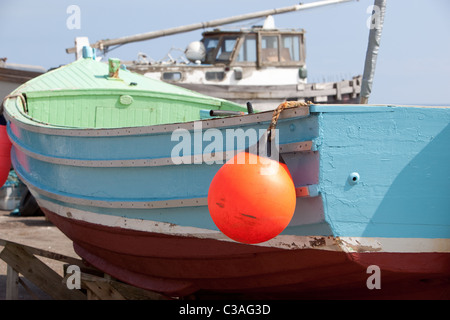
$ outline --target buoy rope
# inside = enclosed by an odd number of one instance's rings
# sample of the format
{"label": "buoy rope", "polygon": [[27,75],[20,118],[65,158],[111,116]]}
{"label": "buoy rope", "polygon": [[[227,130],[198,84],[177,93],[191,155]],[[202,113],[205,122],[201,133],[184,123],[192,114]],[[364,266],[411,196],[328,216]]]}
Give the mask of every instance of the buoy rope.
{"label": "buoy rope", "polygon": [[297,101],[286,101],[282,103],[274,110],[271,122],[267,130],[268,132],[268,138],[271,142],[274,139],[275,135],[275,129],[281,112],[287,108],[290,108],[304,106],[308,106],[312,104],[312,102],[308,101],[309,102]]}

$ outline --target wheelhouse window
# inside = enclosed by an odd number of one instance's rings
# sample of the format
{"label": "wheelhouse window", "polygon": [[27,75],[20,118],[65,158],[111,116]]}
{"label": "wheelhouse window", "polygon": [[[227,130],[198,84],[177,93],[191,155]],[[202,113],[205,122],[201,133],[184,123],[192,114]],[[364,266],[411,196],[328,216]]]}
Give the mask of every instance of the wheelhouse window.
{"label": "wheelhouse window", "polygon": [[252,34],[254,35],[246,35],[239,51],[239,53],[236,59],[237,62],[256,62],[257,60],[257,46],[256,35]]}
{"label": "wheelhouse window", "polygon": [[206,56],[204,62],[208,64],[213,64],[217,62],[225,62],[223,63],[229,62],[234,51],[235,46],[238,38],[237,36],[218,36],[216,37],[208,37],[204,38],[203,42],[206,50]]}
{"label": "wheelhouse window", "polygon": [[213,32],[204,34],[203,42],[206,50],[206,56],[202,63],[207,64],[219,64],[268,66],[274,66],[278,65],[287,66],[300,66],[304,64],[303,32],[289,31],[282,32],[276,31],[270,31],[261,29],[253,32],[237,32],[217,33]]}
{"label": "wheelhouse window", "polygon": [[208,37],[203,40],[204,45],[206,50],[205,63],[214,63],[215,59],[215,55],[216,49],[219,43],[219,37]]}
{"label": "wheelhouse window", "polygon": [[261,58],[262,62],[277,62],[279,61],[278,54],[278,36],[262,36],[261,41],[261,52],[262,54]]}
{"label": "wheelhouse window", "polygon": [[282,42],[281,57],[280,55],[281,61],[300,61],[300,37],[297,35],[283,35],[282,38]]}
{"label": "wheelhouse window", "polygon": [[216,58],[217,63],[218,62],[226,62],[230,60],[232,54],[237,40],[237,36],[224,36],[223,38],[222,36],[222,41],[220,42],[219,47]]}
{"label": "wheelhouse window", "polygon": [[280,63],[281,64],[289,64],[293,63],[296,64],[301,63],[302,59],[302,52],[301,54],[302,46],[301,47],[302,40],[301,35],[297,34],[284,34],[279,35],[261,35],[260,39],[261,56],[260,60],[262,64],[267,64],[271,65]]}

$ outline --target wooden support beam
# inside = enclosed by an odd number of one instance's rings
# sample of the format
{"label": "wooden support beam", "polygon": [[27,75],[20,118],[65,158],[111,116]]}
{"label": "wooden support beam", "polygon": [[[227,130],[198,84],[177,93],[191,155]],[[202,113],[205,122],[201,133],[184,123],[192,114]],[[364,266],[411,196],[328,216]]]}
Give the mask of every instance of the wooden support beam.
{"label": "wooden support beam", "polygon": [[27,284],[19,277],[18,281],[27,292],[34,300],[39,300],[39,298],[36,293],[32,292],[34,291],[30,289],[32,288],[29,288]]}
{"label": "wooden support beam", "polygon": [[[73,300],[71,299],[83,300],[87,299],[92,300],[170,300],[170,298],[161,294],[132,286],[116,280],[96,269],[85,265],[82,260],[48,251],[31,247],[6,240],[0,239],[0,246],[5,247],[0,253],[0,259],[4,260],[8,265],[7,286],[7,299],[13,300],[18,299],[18,284],[21,283],[24,287],[35,298],[37,298],[27,286],[19,277],[19,273],[32,282],[51,297],[58,300]],[[81,287],[87,291],[87,295],[81,291],[76,289],[68,289],[67,282],[71,274],[66,274],[64,278],[61,276],[36,257],[35,255],[44,257],[67,263],[62,267],[66,268],[70,265],[76,265],[80,267]]]}
{"label": "wooden support beam", "polygon": [[18,298],[18,292],[19,276],[16,270],[15,270],[11,267],[13,266],[7,265],[7,269],[6,290],[6,300],[17,300]]}
{"label": "wooden support beam", "polygon": [[78,290],[70,290],[62,281],[63,278],[57,273],[29,252],[26,247],[12,242],[8,242],[0,254],[0,258],[6,262],[9,266],[28,279],[54,299],[61,300],[85,300],[87,296]]}
{"label": "wooden support beam", "polygon": [[0,246],[5,246],[8,244],[13,244],[18,245],[25,249],[25,250],[31,254],[59,261],[64,262],[75,265],[84,266],[84,262],[80,259],[79,259],[61,254],[37,248],[32,247],[25,245],[2,239],[0,239]]}
{"label": "wooden support beam", "polygon": [[83,273],[81,275],[81,281],[82,287],[85,287],[88,291],[88,299],[91,300],[155,300],[170,300],[170,298],[158,293],[139,288],[114,280]]}
{"label": "wooden support beam", "polygon": [[110,284],[108,282],[100,281],[84,281],[84,285],[88,288],[89,295],[88,299],[93,300],[126,300],[126,298]]}

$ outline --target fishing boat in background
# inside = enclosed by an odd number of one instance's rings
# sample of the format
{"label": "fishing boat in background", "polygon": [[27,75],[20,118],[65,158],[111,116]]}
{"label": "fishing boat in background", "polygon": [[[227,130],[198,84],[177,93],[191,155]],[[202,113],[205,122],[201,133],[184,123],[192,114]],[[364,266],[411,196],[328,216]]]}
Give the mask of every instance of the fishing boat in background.
{"label": "fishing boat in background", "polygon": [[[278,235],[262,243],[249,244],[230,239],[215,225],[208,206],[208,192],[211,182],[222,167],[240,148],[229,140],[253,131],[259,132],[269,128],[274,116],[272,111],[256,112],[235,103],[207,96],[121,69],[117,60],[111,60],[109,66],[92,58],[87,47],[85,57],[29,81],[10,94],[4,102],[4,114],[8,123],[8,133],[13,145],[11,155],[14,168],[50,220],[73,241],[75,250],[85,261],[106,273],[131,285],[176,297],[195,295],[227,294],[243,298],[449,298],[450,258],[450,224],[448,191],[450,187],[450,153],[447,147],[450,136],[450,107],[416,107],[385,105],[330,105],[308,104],[287,108],[278,115],[277,125],[278,149],[290,173],[295,189],[295,210],[287,227]],[[372,270],[377,270],[382,289],[371,287]],[[216,148],[209,148],[215,134],[226,138]],[[188,149],[179,148],[182,141],[189,141]],[[227,129],[236,135],[227,136]]]}
{"label": "fishing boat in background", "polygon": [[[305,29],[277,29],[272,15],[305,10],[335,4],[344,3],[351,0],[326,0],[251,13],[222,19],[113,39],[101,40],[91,44],[86,36],[75,39],[75,47],[67,49],[67,53],[76,53],[77,58],[82,58],[82,47],[87,46],[106,52],[117,46],[200,29],[216,28],[203,33],[203,38],[188,45],[183,55],[175,58],[173,52],[168,52],[167,59],[160,61],[153,61],[143,53],[139,53],[136,61],[121,61],[128,69],[152,78],[160,80],[205,94],[245,105],[246,101],[251,101],[255,109],[262,111],[271,110],[283,101],[308,101],[333,104],[346,103],[359,103],[362,77],[358,75],[335,82],[312,83],[308,81],[306,58]],[[265,24],[242,29],[226,29],[221,26],[241,21],[266,17]]]}

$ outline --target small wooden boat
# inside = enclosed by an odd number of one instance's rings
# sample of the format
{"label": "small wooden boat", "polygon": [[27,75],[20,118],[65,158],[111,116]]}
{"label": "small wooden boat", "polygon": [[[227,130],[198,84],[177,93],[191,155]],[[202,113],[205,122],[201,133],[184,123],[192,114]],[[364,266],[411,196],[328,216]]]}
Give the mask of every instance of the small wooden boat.
{"label": "small wooden boat", "polygon": [[[295,298],[345,298],[378,297],[449,298],[450,254],[450,222],[449,218],[450,160],[450,107],[413,107],[382,105],[307,105],[289,108],[280,113],[277,125],[278,148],[292,176],[297,198],[295,211],[289,225],[276,237],[258,244],[241,243],[228,238],[216,227],[208,209],[208,187],[223,163],[244,147],[228,142],[256,130],[267,130],[272,119],[272,111],[252,113],[240,105],[196,93],[117,68],[113,60],[111,66],[85,58],[30,80],[7,97],[4,102],[4,112],[12,145],[12,162],[18,175],[27,186],[49,219],[73,241],[76,252],[90,264],[124,282],[171,296],[184,296],[195,293],[236,294],[246,297]],[[226,139],[212,149],[212,132],[221,134]],[[188,151],[179,146],[191,136]]]}

